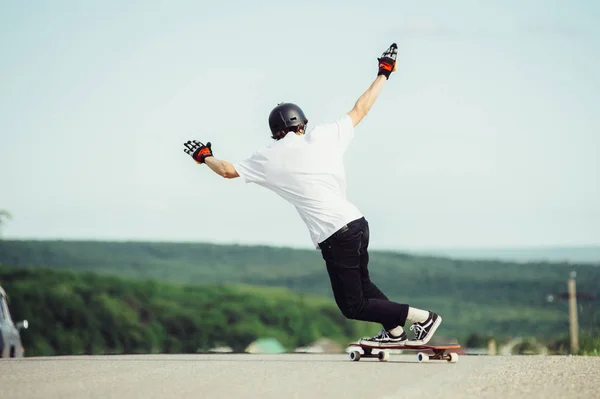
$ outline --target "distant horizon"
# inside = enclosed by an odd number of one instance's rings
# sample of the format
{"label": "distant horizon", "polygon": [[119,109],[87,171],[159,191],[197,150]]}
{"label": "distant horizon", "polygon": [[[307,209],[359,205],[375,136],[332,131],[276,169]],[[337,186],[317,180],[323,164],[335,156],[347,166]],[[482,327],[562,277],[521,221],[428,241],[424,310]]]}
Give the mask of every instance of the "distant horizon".
{"label": "distant horizon", "polygon": [[[141,242],[158,243],[162,242],[169,243],[198,243],[220,245],[261,246],[274,247],[304,248],[313,249],[310,245],[304,244],[300,246],[263,243],[257,242],[236,242],[197,240],[168,239],[148,238],[116,238],[96,237],[92,238],[86,237],[54,237],[32,236],[6,236],[0,235],[0,240],[9,241],[66,241],[105,242]],[[503,245],[493,246],[488,245],[482,246],[424,246],[398,247],[397,250],[414,250],[437,251],[443,250],[462,251],[482,250],[483,251],[504,250],[537,249],[573,249],[600,248],[600,242],[596,243],[568,244],[557,244]],[[377,250],[387,250],[387,247],[381,247],[370,244],[371,247]]]}
{"label": "distant horizon", "polygon": [[[405,247],[389,248],[374,246],[370,247],[371,252],[389,252],[402,253],[417,256],[430,256],[464,260],[480,260],[485,261],[492,260],[507,261],[519,263],[526,262],[567,262],[571,263],[600,264],[600,244],[581,244],[577,245],[548,245],[528,246],[468,247],[449,247],[411,248]],[[263,247],[283,249],[312,251],[317,249],[310,247],[244,242],[223,242],[200,240],[163,240],[141,239],[115,239],[91,238],[35,238],[13,237],[0,237],[0,241],[35,241],[58,242],[106,242],[113,243],[186,244],[196,244],[226,246],[257,247]]]}

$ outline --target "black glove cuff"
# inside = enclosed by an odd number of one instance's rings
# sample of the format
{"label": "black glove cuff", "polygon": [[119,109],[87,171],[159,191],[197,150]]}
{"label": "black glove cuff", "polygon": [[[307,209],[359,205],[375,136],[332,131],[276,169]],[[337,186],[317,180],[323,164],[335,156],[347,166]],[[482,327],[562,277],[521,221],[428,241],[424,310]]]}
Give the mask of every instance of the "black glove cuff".
{"label": "black glove cuff", "polygon": [[382,67],[379,71],[377,76],[381,76],[381,75],[385,76],[388,81],[391,74],[391,71],[387,70],[383,68]]}
{"label": "black glove cuff", "polygon": [[200,161],[201,163],[205,163],[205,159],[208,157],[213,157],[213,155],[211,154],[204,154],[200,156]]}

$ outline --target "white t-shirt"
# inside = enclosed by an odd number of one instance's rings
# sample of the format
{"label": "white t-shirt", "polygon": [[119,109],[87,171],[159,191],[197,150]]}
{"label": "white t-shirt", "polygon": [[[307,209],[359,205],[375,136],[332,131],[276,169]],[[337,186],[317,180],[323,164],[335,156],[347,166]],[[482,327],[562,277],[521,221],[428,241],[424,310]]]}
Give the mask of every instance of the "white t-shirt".
{"label": "white t-shirt", "polygon": [[256,152],[249,158],[234,165],[237,172],[246,183],[256,183],[269,189],[282,197],[294,206],[309,230],[311,238],[316,247],[322,242],[346,224],[363,216],[357,207],[350,203],[346,197],[346,180],[343,156],[354,135],[354,128],[350,116],[347,115],[333,123],[319,125],[305,135],[298,135],[292,132],[288,133],[283,139],[276,141],[266,148]]}

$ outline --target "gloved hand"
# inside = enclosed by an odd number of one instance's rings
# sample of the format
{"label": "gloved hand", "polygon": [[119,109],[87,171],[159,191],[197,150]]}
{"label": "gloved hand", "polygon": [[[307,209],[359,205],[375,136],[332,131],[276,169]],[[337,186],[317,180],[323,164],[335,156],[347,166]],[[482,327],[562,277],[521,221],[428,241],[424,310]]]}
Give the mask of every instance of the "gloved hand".
{"label": "gloved hand", "polygon": [[391,73],[396,70],[397,46],[394,42],[382,55],[379,59],[378,57],[379,67],[378,75],[384,75],[388,80]]}
{"label": "gloved hand", "polygon": [[200,164],[204,163],[207,157],[212,157],[213,155],[211,147],[211,143],[209,141],[205,146],[203,143],[196,140],[188,141],[183,145],[187,148],[183,150],[192,157],[196,162]]}

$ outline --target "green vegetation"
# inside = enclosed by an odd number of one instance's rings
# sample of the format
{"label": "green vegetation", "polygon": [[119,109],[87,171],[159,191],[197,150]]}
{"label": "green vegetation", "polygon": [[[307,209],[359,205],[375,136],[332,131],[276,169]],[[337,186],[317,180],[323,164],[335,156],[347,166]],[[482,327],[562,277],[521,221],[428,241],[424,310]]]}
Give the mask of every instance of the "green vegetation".
{"label": "green vegetation", "polygon": [[581,355],[596,356],[600,356],[600,335],[594,335],[586,334],[582,337],[580,337],[580,350],[579,354]]}
{"label": "green vegetation", "polygon": [[152,353],[192,353],[206,351],[217,345],[227,345],[238,351],[243,351],[249,343],[260,337],[275,337],[289,350],[311,343],[324,335],[344,344],[367,333],[365,324],[346,320],[331,301],[292,293],[285,289],[222,285],[191,286],[170,284],[153,281],[135,281],[89,273],[43,269],[15,268],[0,266],[0,284],[6,289],[12,314],[17,320],[28,319],[31,327],[21,333],[27,356],[81,354]]}
{"label": "green vegetation", "polygon": [[491,340],[495,338],[489,335],[484,335],[476,333],[472,333],[462,344],[469,348],[487,348],[490,341]]}
{"label": "green vegetation", "polygon": [[1,230],[4,223],[5,225],[5,220],[10,219],[11,219],[12,216],[8,211],[0,209],[0,238],[1,236],[2,231]]}
{"label": "green vegetation", "polygon": [[534,339],[530,338],[526,338],[514,346],[512,350],[512,354],[519,355],[537,355],[541,353],[542,348],[540,344]]}
{"label": "green vegetation", "polygon": [[[444,321],[438,332],[439,338],[457,338],[463,342],[474,333],[484,337],[493,336],[499,342],[509,337],[532,337],[543,343],[555,340],[558,334],[568,331],[567,303],[557,295],[567,290],[566,281],[571,271],[577,271],[577,290],[598,296],[600,289],[600,266],[562,263],[534,263],[524,264],[496,261],[465,261],[372,250],[370,267],[372,279],[391,299],[418,307],[434,310],[442,314]],[[319,251],[253,246],[176,243],[43,241],[6,241],[0,241],[0,262],[17,267],[49,267],[54,269],[86,271],[140,280],[152,279],[177,284],[192,284],[211,287],[224,284],[286,288],[298,294],[319,296],[331,306],[332,317],[342,317],[333,303],[328,277]],[[597,337],[599,320],[593,301],[583,300],[579,301],[579,320],[581,333]],[[378,325],[359,323],[365,330],[376,332]],[[289,303],[282,300],[276,311],[284,312]],[[225,309],[229,303],[226,296],[221,302]],[[547,299],[549,295],[559,298],[550,303]],[[353,340],[359,336],[348,334]],[[301,334],[294,330],[291,335]]]}
{"label": "green vegetation", "polygon": [[[589,332],[585,332],[579,336],[579,355],[589,355],[600,356],[600,335],[596,334],[590,334]],[[549,343],[549,349],[552,353],[559,354],[570,354],[570,339],[568,335],[561,335],[561,337]]]}

